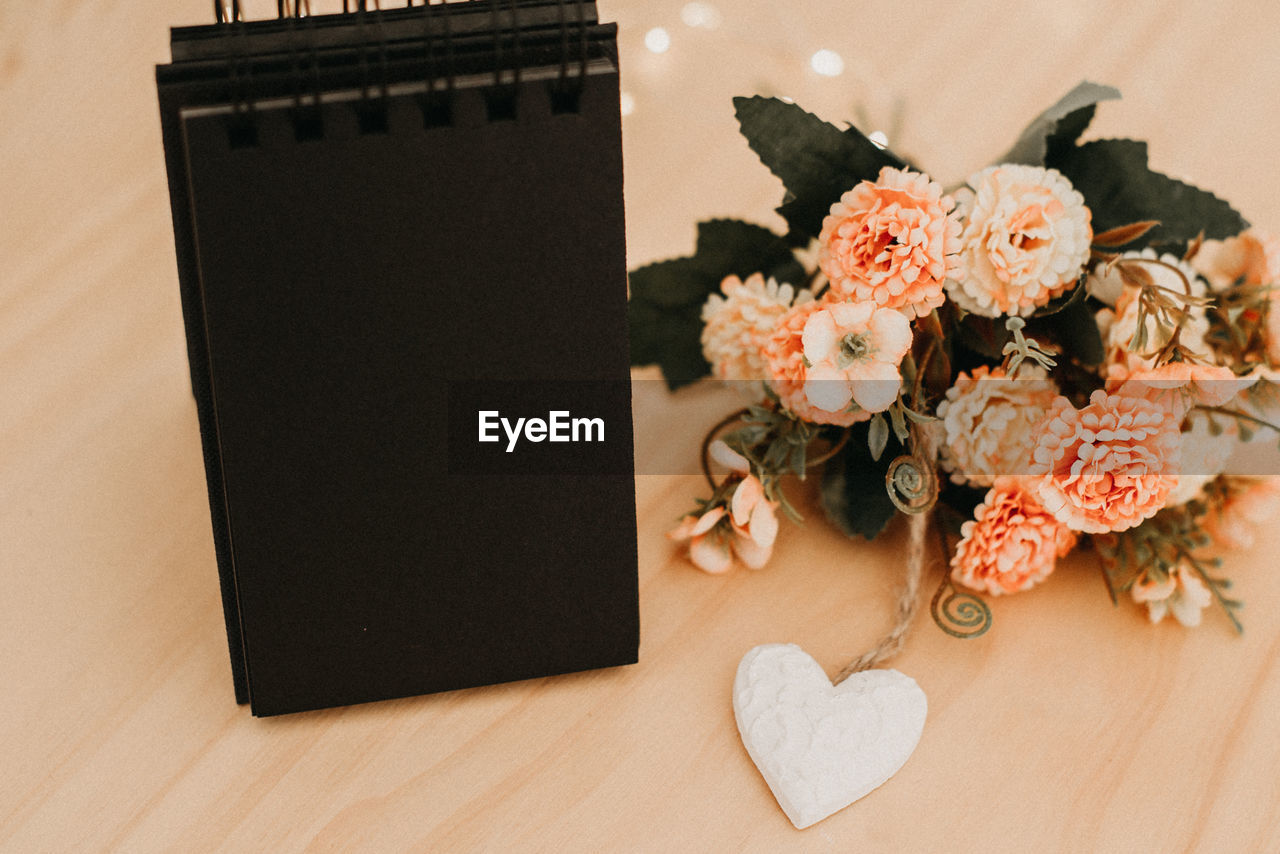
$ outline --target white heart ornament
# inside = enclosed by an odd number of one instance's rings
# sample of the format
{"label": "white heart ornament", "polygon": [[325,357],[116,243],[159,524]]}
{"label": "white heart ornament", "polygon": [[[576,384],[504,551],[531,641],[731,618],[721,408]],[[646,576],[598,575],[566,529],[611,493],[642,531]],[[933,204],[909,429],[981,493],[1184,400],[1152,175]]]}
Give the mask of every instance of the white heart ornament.
{"label": "white heart ornament", "polygon": [[891,778],[912,754],[920,738],[927,713],[927,698],[914,680],[895,670],[878,669],[856,673],[834,686],[815,660],[794,643],[756,646],[744,656],[738,668],[733,693],[735,717],[745,747],[786,815],[797,828],[805,829],[864,796]]}

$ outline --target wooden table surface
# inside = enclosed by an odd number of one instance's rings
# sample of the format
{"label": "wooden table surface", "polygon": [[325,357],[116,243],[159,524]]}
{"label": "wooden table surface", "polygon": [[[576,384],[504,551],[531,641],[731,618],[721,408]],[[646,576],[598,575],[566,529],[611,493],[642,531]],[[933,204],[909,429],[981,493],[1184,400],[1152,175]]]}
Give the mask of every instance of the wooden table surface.
{"label": "wooden table surface", "polygon": [[[917,752],[897,776],[864,800],[804,833],[791,828],[740,746],[728,694],[738,658],[757,642],[800,642],[832,673],[887,627],[902,538],[855,545],[825,525],[806,485],[794,490],[811,521],[785,528],[770,568],[709,578],[691,567],[661,535],[701,487],[695,476],[648,475],[637,478],[643,642],[638,666],[259,721],[233,703],[195,413],[188,384],[152,66],[167,59],[167,25],[208,21],[206,0],[27,3],[2,0],[0,18],[0,850],[19,852],[120,851],[461,850],[1280,851],[1280,530],[1226,564],[1248,606],[1242,639],[1212,610],[1199,630],[1149,624],[1133,606],[1113,610],[1089,559],[1069,562],[1037,591],[994,602],[995,627],[978,641],[951,640],[922,615],[896,665],[928,693],[931,713]],[[1194,2],[778,3],[714,0],[723,18],[716,29],[687,27],[676,1],[601,0],[603,15],[620,22],[624,84],[635,105],[625,122],[631,264],[689,251],[695,219],[728,214],[770,222],[781,189],[736,134],[729,97],[757,92],[788,95],[831,120],[863,115],[947,183],[999,153],[1027,119],[1083,77],[1120,86],[1127,100],[1105,106],[1093,133],[1149,138],[1155,166],[1228,196],[1251,220],[1280,230],[1278,5],[1264,2]],[[649,381],[637,386],[639,466],[676,454],[691,463],[700,431],[732,403],[696,387],[671,397]],[[844,75],[821,79],[806,58],[825,46],[845,56]],[[645,32],[666,27],[672,47],[660,56],[644,49]]]}

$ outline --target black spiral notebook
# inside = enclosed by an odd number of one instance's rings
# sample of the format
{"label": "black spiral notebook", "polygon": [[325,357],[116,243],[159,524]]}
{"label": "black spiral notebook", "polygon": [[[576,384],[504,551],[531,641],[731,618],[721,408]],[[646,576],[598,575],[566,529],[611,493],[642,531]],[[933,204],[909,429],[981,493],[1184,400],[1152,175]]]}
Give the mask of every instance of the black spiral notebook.
{"label": "black spiral notebook", "polygon": [[267,715],[632,663],[638,654],[638,612],[616,27],[598,22],[594,3],[568,0],[473,0],[457,3],[318,15],[281,3],[279,20],[243,21],[236,3],[215,3],[218,23],[172,30],[172,63],[156,69],[182,297],[237,700]]}

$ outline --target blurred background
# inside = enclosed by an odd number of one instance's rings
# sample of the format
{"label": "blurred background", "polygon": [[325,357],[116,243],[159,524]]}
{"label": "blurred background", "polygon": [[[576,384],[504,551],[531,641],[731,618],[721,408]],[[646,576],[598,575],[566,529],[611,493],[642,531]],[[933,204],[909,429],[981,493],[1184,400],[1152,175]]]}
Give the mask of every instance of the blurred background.
{"label": "blurred background", "polygon": [[[877,131],[948,185],[1001,153],[1027,120],[1083,78],[1119,87],[1125,100],[1102,106],[1093,135],[1130,135],[1151,140],[1153,167],[1189,179],[1232,200],[1253,222],[1280,223],[1271,163],[1278,127],[1271,108],[1280,89],[1280,5],[1263,2],[1125,2],[1121,0],[989,0],[985,2],[758,2],[750,0],[599,0],[601,18],[620,23],[632,265],[690,249],[695,218],[732,214],[768,220],[782,190],[737,135],[730,99],[735,95],[766,94],[789,97],[829,121],[853,121],[866,133]],[[0,235],[0,289],[26,278],[86,205],[105,211],[143,199],[159,235],[168,229],[152,65],[167,60],[167,26],[211,22],[213,13],[209,0],[29,3],[0,0],[0,192],[6,220]],[[274,0],[245,0],[247,18],[274,16]],[[315,0],[314,12],[339,10],[339,0]],[[159,239],[154,251],[171,251]]]}

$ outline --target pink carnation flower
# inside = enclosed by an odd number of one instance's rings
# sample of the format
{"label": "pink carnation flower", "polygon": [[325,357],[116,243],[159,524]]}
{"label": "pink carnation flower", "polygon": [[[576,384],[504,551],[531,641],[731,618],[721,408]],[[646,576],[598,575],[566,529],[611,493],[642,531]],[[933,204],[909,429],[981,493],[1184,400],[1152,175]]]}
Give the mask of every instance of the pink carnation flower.
{"label": "pink carnation flower", "polygon": [[825,411],[838,412],[848,408],[851,401],[866,412],[880,412],[889,408],[897,398],[901,383],[899,364],[910,348],[912,339],[909,321],[899,310],[877,308],[869,303],[836,303],[810,314],[805,323],[801,338],[804,356],[808,363],[803,394],[813,406]]}
{"label": "pink carnation flower", "polygon": [[1175,469],[1179,451],[1178,421],[1158,405],[1144,398],[1112,395],[1098,389],[1084,409],[1075,410],[1066,398],[1059,397],[1041,425],[1030,472],[1038,477],[1035,487],[1040,502],[1053,516],[1073,530],[1090,534],[1127,530],[1160,511],[1177,480]]}
{"label": "pink carnation flower", "polygon": [[1004,314],[1026,316],[1075,285],[1091,250],[1091,214],[1079,192],[1058,171],[1034,166],[1006,164],[987,168],[968,179],[972,190],[963,190],[956,196],[967,221],[961,236],[963,273],[947,283],[948,294],[965,310],[990,318]]}
{"label": "pink carnation flower", "polygon": [[956,203],[924,174],[884,167],[875,182],[864,181],[844,194],[831,208],[819,236],[819,265],[830,282],[831,291],[839,297],[901,310],[910,318],[925,315],[943,303],[943,281],[959,269],[955,255],[959,250],[959,223],[952,214]]}
{"label": "pink carnation flower", "polygon": [[1024,488],[1026,478],[997,477],[993,487],[975,510],[975,519],[963,523],[961,540],[951,561],[952,578],[965,586],[995,595],[1026,590],[1043,580],[1055,569],[1057,559],[1066,555],[1076,545],[1077,535],[1045,510],[1031,493]]}
{"label": "pink carnation flower", "polygon": [[735,276],[729,276],[721,283],[720,292],[710,295],[703,307],[701,315],[704,325],[701,337],[704,356],[711,365],[716,378],[728,381],[763,381],[767,376],[767,365],[762,354],[762,347],[780,319],[795,302],[803,302],[813,299],[807,290],[796,291],[790,284],[779,284],[771,279],[767,283],[762,275],[757,273],[743,281]]}
{"label": "pink carnation flower", "polygon": [[961,372],[936,409],[944,431],[940,462],[955,482],[990,488],[998,474],[1026,474],[1036,440],[1035,429],[1059,394],[1057,388],[1042,366],[1025,362],[1015,378],[1008,378],[1002,368],[977,367],[971,373]]}

